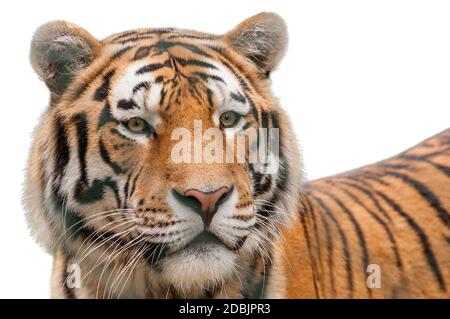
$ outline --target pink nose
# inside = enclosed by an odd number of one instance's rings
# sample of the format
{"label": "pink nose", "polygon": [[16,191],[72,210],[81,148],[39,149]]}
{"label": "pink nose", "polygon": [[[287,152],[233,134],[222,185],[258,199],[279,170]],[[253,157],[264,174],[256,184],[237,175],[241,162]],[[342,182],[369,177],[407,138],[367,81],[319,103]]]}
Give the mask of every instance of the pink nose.
{"label": "pink nose", "polygon": [[210,225],[209,224],[212,218],[217,211],[218,207],[223,201],[227,196],[231,190],[228,186],[224,186],[212,192],[205,192],[195,189],[190,189],[185,192],[184,196],[192,198],[196,200],[200,204],[201,208],[201,212],[203,215],[206,225]]}

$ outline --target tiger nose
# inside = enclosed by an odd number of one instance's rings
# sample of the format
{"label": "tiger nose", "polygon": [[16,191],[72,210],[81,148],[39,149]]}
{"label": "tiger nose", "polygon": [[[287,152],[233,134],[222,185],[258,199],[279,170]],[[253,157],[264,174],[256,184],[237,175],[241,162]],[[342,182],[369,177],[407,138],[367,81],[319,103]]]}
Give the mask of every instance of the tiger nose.
{"label": "tiger nose", "polygon": [[206,192],[196,189],[190,189],[184,192],[183,197],[187,200],[193,200],[196,204],[196,210],[201,216],[203,220],[205,225],[208,226],[219,207],[227,198],[231,192],[231,187],[223,186],[218,189],[211,192]]}

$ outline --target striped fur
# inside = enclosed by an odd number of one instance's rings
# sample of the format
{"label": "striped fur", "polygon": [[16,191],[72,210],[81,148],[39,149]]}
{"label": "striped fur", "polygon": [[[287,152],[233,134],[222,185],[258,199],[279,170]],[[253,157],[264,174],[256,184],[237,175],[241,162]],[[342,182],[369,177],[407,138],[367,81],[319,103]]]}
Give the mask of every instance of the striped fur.
{"label": "striped fur", "polygon": [[[276,14],[262,13],[245,21],[229,32],[221,36],[171,28],[133,30],[113,35],[99,42],[81,28],[61,21],[48,23],[38,30],[32,43],[31,59],[34,68],[51,90],[51,104],[36,129],[28,166],[24,195],[24,203],[30,228],[39,243],[54,256],[52,295],[58,298],[123,298],[384,297],[413,297],[448,296],[449,268],[449,214],[448,179],[450,144],[448,131],[395,158],[345,174],[303,184],[301,157],[288,119],[271,94],[269,74],[281,59],[286,45],[286,31],[283,21]],[[217,128],[220,114],[229,110],[243,114],[235,128],[221,128],[226,139],[254,128],[277,128],[280,132],[279,167],[275,173],[248,162],[177,164],[171,158],[175,142],[170,136],[178,127],[194,133],[196,120],[201,120],[202,129]],[[174,195],[194,188],[209,192],[224,186],[231,190],[206,229],[221,242],[191,246],[204,230],[203,219]],[[365,282],[367,265],[376,263],[382,268],[382,289],[367,289]],[[126,129],[125,122],[134,116],[146,121],[146,132],[138,135]],[[69,288],[67,268],[75,264],[80,268],[81,288]]]}
{"label": "striped fur", "polygon": [[[348,172],[314,181],[304,184],[298,212],[298,218],[293,229],[284,233],[280,249],[290,262],[290,266],[284,265],[284,270],[288,284],[284,295],[289,297],[336,298],[448,298],[450,286],[450,191],[450,129],[447,130],[392,158]],[[379,264],[381,273],[381,288],[367,288],[366,281],[368,276],[367,267],[371,264]],[[300,263],[292,263],[301,254],[307,260]]]}

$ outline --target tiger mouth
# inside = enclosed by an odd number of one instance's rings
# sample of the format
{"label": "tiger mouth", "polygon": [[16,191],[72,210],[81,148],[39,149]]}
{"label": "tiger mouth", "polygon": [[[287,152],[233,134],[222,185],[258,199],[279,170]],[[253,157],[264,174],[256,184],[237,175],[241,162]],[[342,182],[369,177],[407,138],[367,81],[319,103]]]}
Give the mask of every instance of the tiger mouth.
{"label": "tiger mouth", "polygon": [[207,245],[219,245],[227,247],[219,238],[206,230],[204,230],[200,233],[189,242],[184,248],[184,249],[193,248],[198,248],[203,247]]}

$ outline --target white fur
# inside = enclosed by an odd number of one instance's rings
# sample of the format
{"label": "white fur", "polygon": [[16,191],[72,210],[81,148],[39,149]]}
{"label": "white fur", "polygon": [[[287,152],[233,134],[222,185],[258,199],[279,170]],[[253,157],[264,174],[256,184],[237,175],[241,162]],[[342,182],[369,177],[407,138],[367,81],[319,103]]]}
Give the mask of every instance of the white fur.
{"label": "white fur", "polygon": [[198,248],[191,248],[184,250],[177,254],[167,257],[164,261],[162,265],[163,270],[161,274],[162,279],[175,287],[175,288],[186,292],[192,289],[203,287],[207,287],[215,284],[219,284],[230,278],[236,271],[236,264],[238,260],[238,256],[223,246],[215,245],[210,244],[201,248],[202,252],[198,252]]}

